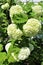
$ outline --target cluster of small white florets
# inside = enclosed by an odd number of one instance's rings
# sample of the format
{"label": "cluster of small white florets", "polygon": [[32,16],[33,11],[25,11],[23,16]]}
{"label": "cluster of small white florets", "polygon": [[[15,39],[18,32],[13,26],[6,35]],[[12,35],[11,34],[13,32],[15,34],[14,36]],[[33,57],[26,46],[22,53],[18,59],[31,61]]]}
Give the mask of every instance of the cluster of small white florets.
{"label": "cluster of small white florets", "polygon": [[26,24],[24,24],[23,29],[25,35],[31,37],[37,34],[41,28],[41,24],[40,21],[39,21],[36,19],[32,18],[28,20]]}
{"label": "cluster of small white florets", "polygon": [[30,54],[30,49],[27,47],[23,47],[22,49],[21,47],[20,53],[19,51],[18,58],[19,60],[23,60],[27,59]]}
{"label": "cluster of small white florets", "polygon": [[9,4],[7,3],[6,3],[1,6],[2,10],[3,8],[4,10],[9,8]]}
{"label": "cluster of small white florets", "polygon": [[11,7],[10,10],[10,17],[12,18],[14,14],[18,14],[23,13],[23,10],[21,6],[19,5],[15,5]]}
{"label": "cluster of small white florets", "polygon": [[7,29],[7,31],[8,35],[14,39],[15,40],[19,40],[21,37],[23,33],[22,32],[18,27],[18,30],[16,24],[10,24]]}
{"label": "cluster of small white florets", "polygon": [[40,5],[36,4],[36,5],[32,7],[32,11],[37,14],[41,14],[43,11],[42,7]]}

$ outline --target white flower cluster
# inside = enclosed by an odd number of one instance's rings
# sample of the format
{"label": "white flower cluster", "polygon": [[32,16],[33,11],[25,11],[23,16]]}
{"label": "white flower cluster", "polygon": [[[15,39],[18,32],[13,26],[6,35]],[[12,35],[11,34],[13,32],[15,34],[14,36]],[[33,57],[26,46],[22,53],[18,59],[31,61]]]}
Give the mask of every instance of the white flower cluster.
{"label": "white flower cluster", "polygon": [[25,35],[30,37],[36,35],[39,31],[41,29],[41,25],[40,21],[39,21],[36,19],[32,18],[28,20],[26,24],[24,24],[23,29],[23,31]]}
{"label": "white flower cluster", "polygon": [[11,18],[14,14],[18,14],[23,13],[23,10],[21,6],[19,5],[15,5],[11,7],[10,10],[10,16]]}
{"label": "white flower cluster", "polygon": [[9,4],[7,3],[6,3],[1,6],[2,10],[3,8],[4,10],[9,8]]}
{"label": "white flower cluster", "polygon": [[37,14],[41,14],[43,11],[42,7],[41,6],[37,4],[38,5],[36,5],[32,7],[32,11]]}
{"label": "white flower cluster", "polygon": [[17,28],[16,24],[10,24],[7,29],[7,32],[9,36],[13,34],[11,33],[15,34],[13,33],[15,32]]}
{"label": "white flower cluster", "polygon": [[22,32],[18,27],[18,30],[16,24],[10,24],[7,29],[7,31],[8,35],[14,39],[15,40],[19,40],[21,37],[23,33]]}
{"label": "white flower cluster", "polygon": [[18,58],[19,60],[23,60],[27,59],[30,54],[30,49],[27,47],[23,47],[22,49],[21,47],[20,53],[19,51]]}

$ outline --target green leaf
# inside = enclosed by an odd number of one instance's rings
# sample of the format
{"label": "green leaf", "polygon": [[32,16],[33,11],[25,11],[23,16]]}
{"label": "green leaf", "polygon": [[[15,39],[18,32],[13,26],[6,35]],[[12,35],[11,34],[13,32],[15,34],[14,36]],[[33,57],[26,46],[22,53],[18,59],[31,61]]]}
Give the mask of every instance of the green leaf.
{"label": "green leaf", "polygon": [[41,62],[41,65],[43,65],[43,62]]}
{"label": "green leaf", "polygon": [[40,1],[38,4],[42,6],[43,9],[43,1]]}
{"label": "green leaf", "polygon": [[34,46],[31,44],[29,44],[29,47],[32,52],[34,50]]}
{"label": "green leaf", "polygon": [[1,43],[0,45],[0,51],[4,50],[3,49],[3,45]]}
{"label": "green leaf", "polygon": [[2,63],[0,63],[0,65],[5,65]]}
{"label": "green leaf", "polygon": [[28,18],[27,14],[21,13],[23,14],[17,14],[12,17],[14,18],[12,18],[14,23],[25,23],[28,19]]}
{"label": "green leaf", "polygon": [[16,56],[17,56],[20,50],[19,46],[18,48],[14,43],[14,45],[12,44],[9,49],[8,51],[8,55],[9,55],[13,52],[15,55]]}
{"label": "green leaf", "polygon": [[8,63],[15,62],[14,58],[10,55],[8,59],[8,62],[10,62]]}
{"label": "green leaf", "polygon": [[5,3],[8,1],[4,0],[0,0],[0,3],[4,4]]}
{"label": "green leaf", "polygon": [[[17,62],[18,59],[18,55],[18,54],[20,50],[21,49],[16,46],[11,45],[8,52],[8,61],[9,63],[13,62]],[[14,53],[15,58],[17,58],[17,59],[14,59],[14,58],[11,53]]]}
{"label": "green leaf", "polygon": [[7,56],[5,52],[0,52],[0,62],[4,62],[6,60]]}
{"label": "green leaf", "polygon": [[31,6],[35,3],[31,2],[27,2],[23,7],[24,11],[28,12],[27,13],[31,11]]}

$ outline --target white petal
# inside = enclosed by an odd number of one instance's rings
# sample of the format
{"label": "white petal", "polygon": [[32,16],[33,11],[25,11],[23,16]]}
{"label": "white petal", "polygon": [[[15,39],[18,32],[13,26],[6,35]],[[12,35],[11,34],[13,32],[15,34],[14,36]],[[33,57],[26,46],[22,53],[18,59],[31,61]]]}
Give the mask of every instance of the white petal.
{"label": "white petal", "polygon": [[5,49],[8,53],[9,48],[11,45],[11,43],[7,43],[9,44],[6,44]]}

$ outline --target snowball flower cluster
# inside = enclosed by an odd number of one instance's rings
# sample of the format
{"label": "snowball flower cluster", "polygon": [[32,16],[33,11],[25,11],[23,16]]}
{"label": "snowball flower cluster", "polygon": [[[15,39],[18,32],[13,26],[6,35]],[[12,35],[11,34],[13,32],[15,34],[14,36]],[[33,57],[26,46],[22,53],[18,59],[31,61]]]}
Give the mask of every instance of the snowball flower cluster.
{"label": "snowball flower cluster", "polygon": [[0,7],[3,9],[8,9],[9,8],[9,4],[7,3],[6,3]]}
{"label": "snowball flower cluster", "polygon": [[32,18],[28,20],[26,24],[24,24],[23,29],[24,34],[27,36],[31,37],[37,34],[41,28],[41,24],[40,21],[39,21],[36,19]]}
{"label": "snowball flower cluster", "polygon": [[9,36],[15,40],[19,40],[20,39],[22,35],[22,31],[18,28],[18,30],[16,24],[10,24],[7,29],[7,32]]}
{"label": "snowball flower cluster", "polygon": [[7,29],[7,32],[9,36],[13,34],[15,33],[13,32],[15,32],[17,28],[16,24],[10,24]]}
{"label": "snowball flower cluster", "polygon": [[32,7],[32,11],[36,13],[37,14],[41,14],[43,10],[41,6],[37,4],[38,5],[36,5]]}
{"label": "snowball flower cluster", "polygon": [[18,14],[23,13],[23,10],[21,6],[19,5],[15,5],[11,7],[10,10],[10,16],[11,18],[14,14]]}
{"label": "snowball flower cluster", "polygon": [[19,60],[23,60],[27,59],[30,54],[30,49],[27,47],[23,47],[22,49],[21,47],[20,53],[19,51],[18,58]]}

